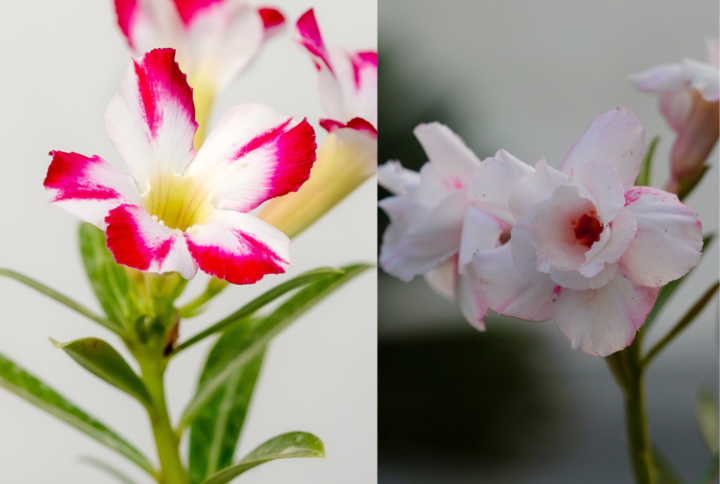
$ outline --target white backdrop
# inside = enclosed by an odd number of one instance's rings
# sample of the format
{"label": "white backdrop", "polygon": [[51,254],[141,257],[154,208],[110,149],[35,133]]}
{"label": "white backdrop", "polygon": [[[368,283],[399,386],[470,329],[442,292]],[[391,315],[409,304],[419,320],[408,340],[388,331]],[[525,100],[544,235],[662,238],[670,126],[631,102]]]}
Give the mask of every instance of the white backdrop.
{"label": "white backdrop", "polygon": [[[0,81],[0,137],[4,149],[0,169],[0,266],[11,268],[38,279],[90,307],[100,311],[85,277],[77,248],[77,218],[57,208],[48,206],[42,184],[50,159],[47,152],[54,149],[97,155],[123,168],[104,132],[103,113],[130,61],[124,38],[116,26],[112,0],[70,0],[59,2],[30,0],[0,4],[0,56],[3,72]],[[299,429],[319,435],[325,442],[328,460],[285,460],[261,466],[242,477],[243,483],[368,483],[376,480],[376,274],[372,270],[350,283],[279,336],[271,346],[243,433],[238,454],[243,455],[271,436]],[[12,280],[0,280],[0,352],[17,362],[156,459],[147,417],[135,401],[87,372],[46,340],[50,336],[62,342],[85,336],[100,336],[120,348],[120,343],[108,331]],[[65,484],[117,482],[76,459],[89,454],[121,468],[142,484],[151,480],[123,458],[4,390],[0,390],[0,482],[18,484]],[[218,98],[213,120],[231,106],[246,102],[263,102],[283,113],[307,117],[324,139],[317,122],[323,115],[318,96],[314,69],[306,54],[290,40],[291,27],[269,43],[249,71]],[[293,267],[290,276],[317,266],[376,260],[376,190],[374,180],[370,180],[292,244]],[[375,0],[276,0],[271,2],[285,13],[290,25],[307,9],[313,6],[326,43],[354,49],[376,49],[377,9]],[[208,344],[198,345],[170,365],[167,381],[170,408],[175,420],[192,394]],[[189,335],[228,314],[253,297],[286,279],[282,276],[270,276],[254,287],[231,287],[218,297],[208,313],[185,324],[183,334]],[[185,300],[201,291],[207,278],[199,276],[188,287]]]}

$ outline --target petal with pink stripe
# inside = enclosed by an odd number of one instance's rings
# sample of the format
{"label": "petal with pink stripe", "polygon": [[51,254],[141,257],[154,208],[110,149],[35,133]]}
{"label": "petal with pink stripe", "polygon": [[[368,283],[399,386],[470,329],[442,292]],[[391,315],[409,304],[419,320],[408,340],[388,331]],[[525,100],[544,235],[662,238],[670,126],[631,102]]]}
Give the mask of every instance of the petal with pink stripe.
{"label": "petal with pink stripe", "polygon": [[192,143],[197,127],[192,91],[174,59],[175,53],[174,49],[154,49],[139,59],[132,61],[118,91],[109,104],[105,114],[105,122],[107,134],[137,183],[141,194],[146,191],[153,177],[169,172],[181,174],[195,154]]}
{"label": "petal with pink stripe", "polygon": [[637,232],[620,260],[620,270],[635,283],[644,286],[658,287],[683,276],[699,262],[703,243],[702,236],[702,226],[694,211],[679,201],[676,195],[650,187],[636,187],[626,193],[626,208],[631,212],[637,223]]}
{"label": "petal with pink stripe", "polygon": [[118,263],[141,270],[155,273],[178,272],[186,279],[193,278],[197,271],[197,266],[190,255],[183,233],[179,230],[171,229],[156,222],[142,206],[125,204],[111,210],[106,219],[107,223],[107,245]]}
{"label": "petal with pink stripe", "polygon": [[255,104],[248,104],[235,107],[224,114],[208,137],[192,163],[188,168],[187,175],[201,178],[206,177],[213,187],[215,207],[220,209],[228,208],[242,212],[249,212],[265,201],[297,190],[309,177],[315,158],[316,143],[314,130],[306,120],[298,121],[283,115],[266,106]]}
{"label": "petal with pink stripe", "polygon": [[85,221],[93,224],[102,229],[106,227],[105,218],[110,210],[122,204],[141,204],[140,196],[133,180],[130,176],[120,172],[102,159],[96,156],[89,158],[79,154],[54,151],[50,153],[53,158],[43,185],[48,193],[50,202],[61,207]]}
{"label": "petal with pink stripe", "polygon": [[250,215],[226,210],[217,210],[200,226],[193,228],[185,235],[190,252],[197,265],[205,272],[234,284],[253,284],[268,274],[280,274],[285,272],[285,268],[290,265],[289,258],[289,238],[276,228]]}
{"label": "petal with pink stripe", "polygon": [[644,287],[636,284],[617,272],[614,278],[600,289],[579,291],[564,289],[560,292],[557,302],[556,323],[560,330],[570,339],[573,349],[578,349],[588,354],[605,357],[630,345],[637,331],[644,323],[656,300],[659,288]]}

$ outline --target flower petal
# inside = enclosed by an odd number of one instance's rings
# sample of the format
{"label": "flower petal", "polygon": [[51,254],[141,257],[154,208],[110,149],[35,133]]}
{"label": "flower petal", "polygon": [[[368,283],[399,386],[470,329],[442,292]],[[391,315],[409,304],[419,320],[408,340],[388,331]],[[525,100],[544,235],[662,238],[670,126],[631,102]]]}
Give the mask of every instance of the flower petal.
{"label": "flower petal", "polygon": [[[405,281],[409,281],[415,276],[426,272],[458,252],[461,238],[463,221],[467,202],[465,193],[461,191],[455,191],[447,197],[424,218],[423,222],[416,225],[403,225],[406,229],[400,236],[400,230],[394,230],[386,232],[380,255],[380,265],[388,273]],[[381,201],[381,206],[390,214],[397,206],[392,208],[388,207],[389,197]],[[403,213],[402,225],[407,223],[407,214]],[[395,203],[402,203],[395,197],[390,198],[396,198]],[[397,229],[404,227],[400,224]]]}
{"label": "flower petal", "polygon": [[622,273],[635,283],[643,286],[658,287],[683,276],[699,262],[702,246],[702,226],[693,210],[679,201],[677,196],[652,187],[636,187],[626,193],[627,207],[632,213],[637,223],[637,233],[620,260]]}
{"label": "flower petal", "polygon": [[340,85],[337,79],[330,59],[330,55],[324,43],[315,18],[313,9],[309,9],[297,20],[295,41],[299,43],[310,55],[318,72],[319,80],[320,99],[326,114],[333,119],[345,120],[345,111],[343,101],[343,96]]}
{"label": "flower petal", "polygon": [[477,276],[472,264],[468,264],[464,269],[462,274],[458,275],[457,286],[457,302],[460,310],[468,323],[480,331],[485,331],[484,318],[489,308],[483,289],[484,285],[483,281]]}
{"label": "flower petal", "polygon": [[584,165],[593,161],[604,161],[613,165],[617,170],[621,181],[625,190],[631,189],[638,174],[646,146],[644,138],[645,130],[635,115],[628,109],[623,107],[611,111],[596,118],[588,129],[574,145],[566,156],[561,166],[560,171],[574,177],[577,170]]}
{"label": "flower petal", "polygon": [[285,17],[278,9],[265,7],[263,8],[259,8],[258,11],[263,22],[263,26],[265,30],[265,39],[266,39],[280,31],[285,26]]}
{"label": "flower petal", "polygon": [[378,167],[378,184],[395,195],[404,195],[408,186],[417,186],[420,182],[420,177],[419,173],[412,170],[405,169],[399,161],[395,160],[391,160]]}
{"label": "flower petal", "polygon": [[188,252],[188,247],[181,231],[169,228],[154,221],[146,210],[141,206],[125,204],[117,207],[110,211],[106,219],[107,223],[107,245],[118,263],[141,270],[157,273],[178,272],[186,279],[194,278],[198,268]]}
{"label": "flower petal", "polygon": [[637,223],[631,211],[627,208],[623,208],[618,215],[604,231],[603,234],[609,232],[609,236],[607,242],[601,245],[597,241],[585,254],[586,261],[577,271],[586,277],[593,277],[603,268],[606,263],[613,263],[618,262],[635,236],[637,231]]}
{"label": "flower petal", "polygon": [[524,278],[515,267],[513,260],[513,254],[509,243],[498,248],[485,251],[478,251],[473,258],[473,265],[477,274],[483,282],[481,287],[490,309],[500,314],[519,318],[530,321],[544,321],[554,317],[557,292],[561,289],[545,274],[538,273],[536,280],[532,282]]}
{"label": "flower petal", "polygon": [[420,124],[414,129],[414,133],[429,159],[444,175],[444,181],[450,190],[467,187],[476,170],[480,165],[480,161],[472,151],[465,144],[460,137],[446,126],[435,122],[426,124]]}
{"label": "flower petal", "polygon": [[608,284],[599,289],[594,290],[576,291],[568,289],[561,289],[557,302],[556,325],[570,339],[573,349],[579,349],[588,354],[605,357],[630,345],[634,338],[636,332],[644,323],[656,300],[659,288],[654,288],[639,286],[618,272]]}
{"label": "flower petal", "polygon": [[509,207],[509,201],[512,188],[518,181],[526,175],[534,173],[533,168],[519,160],[504,150],[499,150],[494,157],[483,160],[474,175],[470,185],[469,192],[472,205],[495,216],[508,223],[512,224],[516,220]]}
{"label": "flower petal", "polygon": [[315,132],[306,120],[298,121],[283,115],[266,106],[255,104],[247,104],[234,107],[222,116],[187,170],[187,175],[209,180],[214,190],[214,203],[217,209],[227,208],[242,212],[249,212],[265,201],[297,190],[309,178],[311,169],[316,158]]}
{"label": "flower petal", "polygon": [[191,89],[174,59],[175,51],[171,49],[156,49],[131,62],[118,92],[110,102],[105,114],[105,122],[107,134],[134,178],[142,194],[148,189],[152,178],[162,173],[172,172],[180,174],[195,155],[192,143],[197,127]]}
{"label": "flower petal", "polygon": [[204,272],[235,284],[253,284],[268,274],[282,274],[289,265],[289,238],[277,229],[257,218],[247,214],[223,210],[217,210],[201,225],[191,228],[186,235],[188,247],[193,259]]}
{"label": "flower petal", "polygon": [[50,153],[53,158],[43,184],[48,193],[50,202],[61,207],[85,221],[91,223],[104,230],[106,226],[105,218],[110,210],[122,204],[128,203],[136,205],[143,204],[133,180],[130,176],[120,172],[107,162],[96,156],[89,158],[79,154],[54,151]]}
{"label": "flower petal", "polygon": [[157,47],[174,46],[182,27],[182,22],[173,3],[169,1],[127,0],[115,0],[115,7],[118,25],[125,36],[131,48],[138,56]]}
{"label": "flower petal", "polygon": [[188,74],[194,87],[203,86],[207,89],[213,89],[217,92],[222,90],[243,70],[249,65],[261,48],[267,33],[262,15],[259,10],[244,2],[221,0],[175,0],[178,10],[185,26],[182,35],[182,40],[178,47],[181,65]]}
{"label": "flower petal", "polygon": [[460,244],[458,265],[463,268],[471,263],[473,254],[478,250],[488,250],[496,247],[504,228],[504,223],[499,219],[474,207],[468,207],[465,213]]}
{"label": "flower petal", "polygon": [[690,88],[698,90],[706,101],[711,102],[718,102],[720,99],[720,73],[717,66],[689,59],[684,59],[683,64],[686,71],[686,75],[688,82]]}
{"label": "flower petal", "polygon": [[377,127],[377,52],[348,52],[342,49],[332,48],[329,52],[330,60],[334,75],[339,87],[342,98],[342,119],[348,119],[358,117],[366,119],[373,125]]}
{"label": "flower petal", "polygon": [[676,63],[660,65],[633,75],[629,76],[630,81],[636,89],[645,92],[663,92],[683,90],[686,86],[686,81],[685,68],[682,64]]}
{"label": "flower petal", "polygon": [[576,170],[574,176],[575,180],[583,186],[592,196],[596,202],[597,210],[602,222],[606,225],[615,219],[619,212],[624,206],[625,202],[623,185],[620,180],[618,172],[613,165],[605,161],[596,160],[583,165]]}
{"label": "flower petal", "polygon": [[356,117],[345,123],[329,119],[320,119],[319,123],[329,134],[344,128],[348,128],[363,133],[376,140],[378,133],[374,126],[369,122],[362,118]]}
{"label": "flower petal", "polygon": [[424,276],[426,282],[433,291],[447,299],[454,301],[456,296],[456,289],[455,287],[458,275],[457,261],[457,257],[453,256],[426,272]]}
{"label": "flower petal", "polygon": [[591,199],[594,204],[594,199],[584,187],[573,180],[567,175],[548,165],[543,158],[535,165],[535,169],[527,173],[509,188],[509,198],[507,202],[510,211],[515,219],[519,219],[523,214],[534,206],[550,198],[556,189],[561,186],[573,186],[583,198]]}
{"label": "flower petal", "polygon": [[660,110],[667,122],[674,131],[679,132],[685,128],[688,117],[691,111],[692,103],[692,96],[689,90],[683,89],[678,91],[664,92],[659,95],[659,102]]}

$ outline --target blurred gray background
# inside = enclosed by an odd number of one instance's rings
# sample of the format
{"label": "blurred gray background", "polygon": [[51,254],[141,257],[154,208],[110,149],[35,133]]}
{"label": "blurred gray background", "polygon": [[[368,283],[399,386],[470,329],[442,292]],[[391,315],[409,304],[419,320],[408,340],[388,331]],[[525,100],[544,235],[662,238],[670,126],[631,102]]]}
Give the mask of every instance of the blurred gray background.
{"label": "blurred gray background", "polygon": [[[653,170],[653,185],[662,187],[668,175],[668,155],[674,136],[657,109],[657,96],[636,92],[626,80],[629,74],[686,57],[706,61],[704,35],[718,36],[718,1],[691,0],[578,2],[569,0],[443,1],[380,0],[379,8],[380,82],[380,163],[394,158],[417,170],[427,159],[411,133],[418,122],[441,121],[459,134],[481,159],[503,148],[531,165],[542,157],[557,168],[568,150],[596,116],[622,105],[634,111],[645,127],[648,141],[656,134],[661,136]],[[433,294],[420,277],[407,284],[381,273],[379,281],[379,479],[382,484],[461,483],[631,483],[632,477],[625,439],[622,396],[603,360],[572,350],[566,337],[550,322],[537,324],[491,317],[486,333],[475,332],[462,319],[454,305]],[[718,393],[718,305],[715,299],[698,318],[651,366],[645,379],[652,440],[686,482],[696,482],[711,459],[695,427],[694,406],[698,390],[704,387]],[[703,260],[661,315],[645,339],[648,346],[658,340],[718,277],[718,241],[707,247]],[[686,202],[697,211],[706,232],[718,232],[718,149],[709,158],[713,168]],[[381,233],[387,219],[381,214]]]}
{"label": "blurred gray background", "polygon": [[[0,170],[0,266],[12,268],[44,282],[96,310],[100,310],[84,274],[77,246],[77,218],[48,204],[42,185],[50,159],[47,152],[56,149],[101,156],[121,169],[125,169],[105,134],[103,116],[108,102],[115,93],[130,60],[125,40],[116,25],[112,0],[29,1],[0,3],[0,56],[3,73],[0,77],[0,136],[4,150]],[[312,432],[324,439],[328,459],[283,460],[254,469],[241,478],[245,483],[366,483],[376,480],[376,372],[376,274],[369,270],[291,326],[271,345],[241,439],[238,458],[272,436],[297,429]],[[8,279],[0,282],[0,352],[20,364],[132,442],[154,459],[155,451],[147,416],[135,401],[91,375],[47,341],[48,336],[61,341],[96,335],[119,347],[118,340],[102,328],[58,304]],[[317,120],[324,116],[319,100],[315,70],[309,58],[290,38],[296,18],[312,6],[327,44],[354,49],[375,49],[377,36],[377,9],[375,0],[276,0],[270,3],[285,12],[289,27],[269,43],[251,68],[217,99],[213,120],[234,105],[252,101],[268,104],[280,112],[308,118],[323,139]],[[140,484],[151,480],[126,460],[0,388],[0,482],[16,484],[114,483],[118,481],[76,460],[80,455],[92,455],[125,470]],[[375,260],[377,190],[371,179],[320,222],[293,241],[291,277],[314,267]],[[204,343],[171,363],[167,381],[171,414],[177,418],[194,390],[209,345]],[[231,287],[218,297],[207,314],[186,322],[180,333],[186,336],[203,329],[288,277],[271,275],[255,286]],[[208,279],[200,275],[187,288],[184,300],[200,293]]]}

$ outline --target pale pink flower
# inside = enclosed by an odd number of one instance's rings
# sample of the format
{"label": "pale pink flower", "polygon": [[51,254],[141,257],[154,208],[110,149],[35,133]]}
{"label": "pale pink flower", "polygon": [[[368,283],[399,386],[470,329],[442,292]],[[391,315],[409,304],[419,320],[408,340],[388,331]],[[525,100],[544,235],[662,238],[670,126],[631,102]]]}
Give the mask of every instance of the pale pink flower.
{"label": "pale pink flower", "polygon": [[194,88],[198,85],[215,92],[222,90],[249,64],[260,50],[265,39],[282,27],[285,21],[283,15],[275,8],[256,8],[241,0],[115,0],[118,24],[135,55],[140,55],[154,48],[170,47],[176,49],[178,61],[183,72],[187,73]]}
{"label": "pale pink flower", "polygon": [[671,177],[666,187],[669,191],[677,192],[679,181],[691,178],[702,169],[707,158],[717,142],[720,131],[719,87],[720,83],[720,50],[718,38],[706,39],[708,54],[708,62],[704,63],[693,60],[686,59],[681,63],[661,65],[643,72],[630,76],[630,80],[635,87],[642,91],[659,93],[660,110],[670,126],[678,135],[671,151]]}
{"label": "pale pink flower", "polygon": [[198,269],[236,284],[254,283],[265,275],[283,273],[290,263],[288,237],[279,230],[247,213],[267,200],[296,190],[308,179],[315,157],[315,133],[307,121],[283,115],[266,106],[251,104],[237,106],[223,115],[199,151],[192,147],[197,126],[191,90],[174,59],[173,49],[156,49],[131,62],[118,92],[110,102],[105,115],[106,132],[131,174],[122,173],[101,158],[55,151],[44,184],[51,202],[106,231],[108,247],[118,263],[153,273],[178,272],[185,278],[192,278]]}
{"label": "pale pink flower", "polygon": [[596,118],[582,137],[574,144],[558,171],[541,159],[533,168],[509,156],[498,156],[484,160],[474,175],[469,191],[472,205],[512,225],[511,237],[508,243],[495,249],[476,251],[472,262],[481,281],[481,288],[491,309],[499,313],[527,320],[540,321],[555,318],[557,325],[570,340],[573,348],[594,355],[606,356],[627,347],[651,310],[661,286],[684,275],[698,263],[702,246],[701,224],[693,210],[679,202],[677,196],[654,188],[633,186],[645,151],[644,129],[631,111],[619,108]]}
{"label": "pale pink flower", "polygon": [[436,292],[457,302],[468,323],[484,331],[483,319],[487,310],[487,305],[471,262],[474,250],[498,247],[505,226],[501,220],[469,205],[467,187],[480,162],[474,154],[455,133],[441,123],[420,124],[414,132],[430,160],[424,165],[419,173],[404,169],[398,161],[390,161],[378,169],[378,183],[395,195],[381,200],[378,205],[389,215],[391,223],[384,235],[380,256],[380,265],[386,272],[408,282],[416,275],[424,274],[427,281]]}

